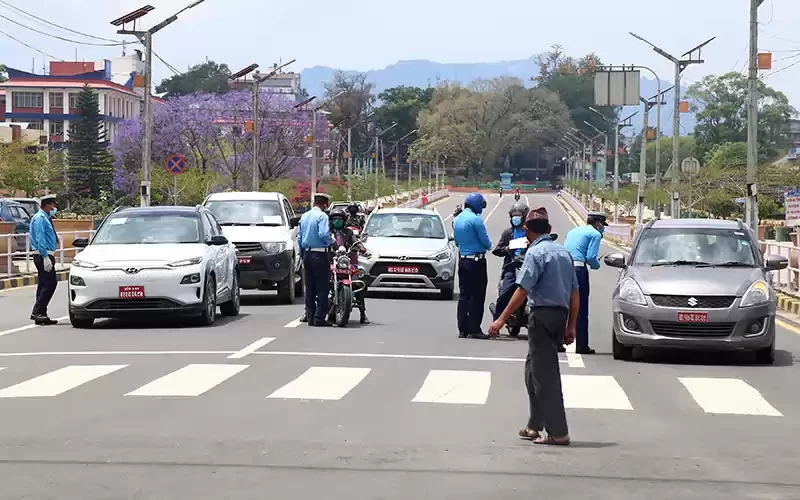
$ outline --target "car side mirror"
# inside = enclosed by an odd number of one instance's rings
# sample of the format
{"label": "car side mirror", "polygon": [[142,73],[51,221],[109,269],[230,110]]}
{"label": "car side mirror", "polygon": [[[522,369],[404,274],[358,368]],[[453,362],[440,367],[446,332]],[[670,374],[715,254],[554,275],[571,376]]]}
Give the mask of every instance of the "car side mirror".
{"label": "car side mirror", "polygon": [[779,255],[766,255],[764,261],[764,268],[769,271],[774,271],[786,269],[788,266],[789,262],[787,258],[783,256]]}
{"label": "car side mirror", "polygon": [[624,254],[620,253],[613,253],[608,255],[604,259],[605,264],[610,267],[619,268],[626,268],[626,263]]}
{"label": "car side mirror", "polygon": [[449,235],[448,237],[448,241],[450,242],[454,242],[455,240],[454,236],[453,235]]}
{"label": "car side mirror", "polygon": [[84,248],[88,246],[89,244],[89,239],[87,238],[77,238],[73,241],[72,246],[76,248]]}
{"label": "car side mirror", "polygon": [[219,235],[216,235],[212,236],[208,243],[208,245],[213,246],[222,246],[226,245],[230,242],[229,241],[225,236]]}
{"label": "car side mirror", "polygon": [[295,228],[299,226],[300,218],[301,217],[291,217],[289,221],[290,228],[294,229]]}

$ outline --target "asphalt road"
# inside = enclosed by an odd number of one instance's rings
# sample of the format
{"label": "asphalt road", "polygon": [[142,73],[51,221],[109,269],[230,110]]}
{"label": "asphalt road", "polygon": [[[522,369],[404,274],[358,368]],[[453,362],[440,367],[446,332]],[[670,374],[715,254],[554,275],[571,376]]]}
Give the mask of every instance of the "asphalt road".
{"label": "asphalt road", "polygon": [[[418,294],[381,295],[368,301],[372,325],[333,329],[313,329],[297,324],[302,305],[280,306],[269,295],[247,294],[241,316],[204,329],[171,324],[102,322],[93,330],[74,330],[65,322],[53,327],[31,327],[28,320],[34,288],[0,291],[0,499],[148,499],[345,498],[349,499],[496,498],[633,498],[666,499],[800,499],[797,450],[800,445],[800,370],[795,364],[800,352],[800,334],[780,328],[778,363],[773,367],[751,366],[749,357],[650,353],[635,363],[615,362],[611,357],[609,298],[618,272],[606,267],[592,273],[591,343],[599,352],[595,356],[561,355],[572,447],[544,449],[518,439],[515,432],[527,421],[527,404],[522,376],[526,344],[522,341],[457,339],[455,302]],[[490,196],[484,218],[494,241],[506,225],[513,197]],[[552,195],[528,195],[530,205],[547,207],[555,231],[564,237],[573,224]],[[61,284],[51,308],[51,317],[66,316],[66,288]],[[451,214],[464,195],[456,195],[436,205],[444,217]],[[491,257],[489,298],[494,299],[500,265]]]}

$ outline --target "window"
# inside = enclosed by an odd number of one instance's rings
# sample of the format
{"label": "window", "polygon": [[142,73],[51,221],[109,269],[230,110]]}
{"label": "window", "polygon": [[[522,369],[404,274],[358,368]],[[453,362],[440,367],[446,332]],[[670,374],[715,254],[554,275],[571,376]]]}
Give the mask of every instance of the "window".
{"label": "window", "polygon": [[78,108],[78,93],[69,93],[69,108],[74,109]]}
{"label": "window", "polygon": [[284,199],[283,201],[286,212],[288,218],[293,218],[295,215],[293,209],[288,201],[289,200]]}
{"label": "window", "polygon": [[1,95],[0,98],[0,110],[1,108],[4,112],[5,110],[6,104],[6,100],[5,95]]}
{"label": "window", "polygon": [[271,226],[281,226],[285,225],[284,220],[283,211],[279,202],[271,200],[235,200],[219,201],[215,200],[207,202],[206,206],[223,225],[248,225]]}
{"label": "window", "polygon": [[135,215],[131,217],[127,217],[123,214],[109,216],[99,229],[92,244],[153,244],[200,243],[202,229],[199,218],[195,215],[174,213],[172,214],[161,214]]}
{"label": "window", "polygon": [[223,234],[221,228],[216,221],[213,216],[206,212],[203,217],[207,218],[211,229],[210,234],[212,236],[218,236]]}
{"label": "window", "polygon": [[49,92],[49,106],[52,108],[63,108],[63,93],[59,92]]}
{"label": "window", "polygon": [[64,131],[64,122],[62,121],[50,120],[49,125],[49,135],[54,136],[58,136],[63,135]]}
{"label": "window", "polygon": [[654,228],[644,232],[631,260],[632,266],[669,266],[676,265],[697,266],[756,267],[756,259],[753,247],[746,231],[712,228]]}
{"label": "window", "polygon": [[13,106],[16,108],[43,108],[43,92],[15,92],[12,93],[13,97]]}
{"label": "window", "polygon": [[446,239],[446,235],[444,226],[441,219],[438,215],[433,215],[410,213],[376,213],[370,217],[369,222],[363,233],[376,237],[399,238],[415,238]]}
{"label": "window", "polygon": [[31,121],[27,122],[29,123],[28,129],[31,130],[43,130],[44,126],[43,125],[43,121],[41,120],[33,120],[35,121]]}

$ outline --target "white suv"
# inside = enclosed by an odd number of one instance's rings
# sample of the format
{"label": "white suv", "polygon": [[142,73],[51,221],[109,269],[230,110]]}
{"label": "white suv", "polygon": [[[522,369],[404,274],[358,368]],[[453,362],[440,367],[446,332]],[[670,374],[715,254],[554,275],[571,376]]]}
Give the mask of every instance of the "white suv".
{"label": "white suv", "polygon": [[92,239],[76,239],[73,245],[83,249],[73,261],[68,281],[70,322],[75,328],[89,328],[97,318],[141,318],[144,313],[163,313],[193,317],[201,324],[210,325],[215,321],[218,304],[224,316],[239,315],[240,301],[239,275],[235,247],[229,243],[212,213],[203,207],[151,207],[119,209],[105,219]]}
{"label": "white suv", "polygon": [[283,194],[271,192],[228,192],[209,195],[203,205],[213,212],[220,222],[224,234],[235,246],[238,253],[238,264],[241,271],[240,285],[243,289],[276,290],[281,303],[290,304],[303,294],[302,273],[302,263],[297,246],[297,229],[299,221],[291,205]]}

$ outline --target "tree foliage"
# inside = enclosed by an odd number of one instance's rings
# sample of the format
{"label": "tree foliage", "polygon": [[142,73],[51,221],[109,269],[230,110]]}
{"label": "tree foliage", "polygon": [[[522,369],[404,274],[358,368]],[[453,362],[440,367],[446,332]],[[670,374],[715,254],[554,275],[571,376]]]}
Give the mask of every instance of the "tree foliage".
{"label": "tree foliage", "polygon": [[35,196],[40,192],[54,187],[53,182],[58,176],[58,170],[55,166],[55,162],[48,163],[45,153],[41,151],[32,151],[30,147],[18,141],[8,143],[0,143],[0,190],[11,192],[20,191],[24,192],[26,196]]}
{"label": "tree foliage", "polygon": [[100,113],[98,94],[86,84],[78,95],[76,110],[79,118],[70,121],[70,146],[68,154],[69,169],[68,174],[70,187],[74,195],[85,196],[97,199],[103,190],[109,191],[111,187],[113,156],[108,149],[104,118]]}
{"label": "tree foliage", "polygon": [[393,132],[394,137],[403,137],[409,134],[417,128],[417,119],[422,110],[427,108],[433,97],[434,89],[404,86],[400,86],[385,90],[377,96],[382,105],[375,110],[377,123],[381,129],[388,129],[393,123],[398,123]]}
{"label": "tree foliage", "polygon": [[[365,118],[371,113],[375,97],[373,93],[373,84],[367,82],[367,74],[338,71],[334,74],[333,80],[325,84],[326,98],[328,102],[326,109],[331,113],[328,118],[338,129],[343,135],[351,128],[352,146],[354,151],[364,151],[369,147],[371,140],[368,127],[369,123]],[[337,158],[341,159],[346,148],[339,147],[336,152]]]}
{"label": "tree foliage", "polygon": [[171,98],[200,92],[207,93],[226,93],[229,89],[229,79],[231,72],[227,64],[219,64],[210,60],[191,67],[187,72],[164,79],[156,88],[157,93],[167,93],[166,98]]}
{"label": "tree foliage", "polygon": [[0,64],[0,83],[7,81],[6,72],[6,66],[2,64]]}

